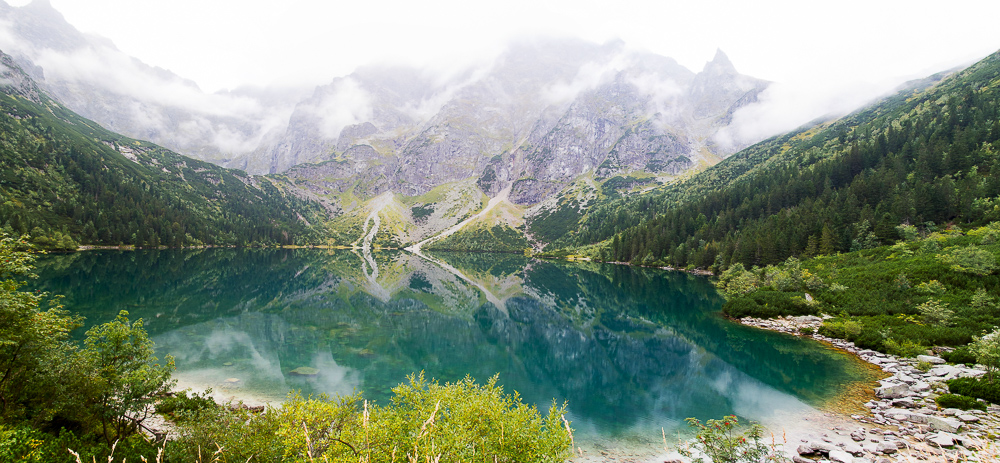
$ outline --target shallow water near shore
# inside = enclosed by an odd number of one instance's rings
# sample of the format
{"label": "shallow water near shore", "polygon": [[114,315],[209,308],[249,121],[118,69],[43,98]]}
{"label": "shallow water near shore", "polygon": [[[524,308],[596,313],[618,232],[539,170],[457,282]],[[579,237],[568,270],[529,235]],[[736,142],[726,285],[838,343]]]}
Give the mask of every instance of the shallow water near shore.
{"label": "shallow water near shore", "polygon": [[291,389],[304,394],[346,394],[362,390],[366,398],[382,402],[391,398],[391,388],[416,372],[443,382],[470,376],[483,383],[496,374],[504,388],[544,410],[554,401],[567,401],[578,444],[589,452],[617,449],[648,456],[663,451],[663,433],[671,446],[688,431],[684,418],[711,419],[733,414],[777,428],[833,403],[841,392],[873,379],[873,373],[843,353],[808,340],[742,326],[717,315],[723,301],[706,278],[683,273],[608,264],[536,260],[518,255],[438,253],[422,257],[407,252],[295,249],[206,249],[192,250],[126,251],[101,250],[42,258],[34,288],[65,295],[65,307],[87,317],[87,327],[113,319],[120,309],[143,319],[159,355],[174,355],[180,385],[213,389],[221,396],[280,403]]}

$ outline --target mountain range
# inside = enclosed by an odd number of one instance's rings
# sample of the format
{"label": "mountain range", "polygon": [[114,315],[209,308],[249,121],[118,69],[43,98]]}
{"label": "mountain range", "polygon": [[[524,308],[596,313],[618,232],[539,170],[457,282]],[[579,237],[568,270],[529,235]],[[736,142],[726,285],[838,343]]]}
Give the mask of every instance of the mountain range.
{"label": "mountain range", "polygon": [[[300,89],[244,89],[207,95],[190,81],[127,56],[105,39],[80,33],[45,0],[37,0],[22,8],[0,4],[0,14],[8,33],[0,45],[46,93],[70,109],[112,131],[157,144],[187,156],[255,174],[282,174],[309,196],[323,202],[343,227],[369,217],[375,205],[393,204],[398,213],[379,218],[395,230],[374,242],[384,245],[415,243],[448,230],[496,198],[506,212],[494,225],[513,230],[582,181],[597,187],[612,178],[616,188],[660,184],[683,173],[708,167],[755,140],[739,140],[732,127],[734,111],[754,103],[769,83],[739,74],[722,51],[697,74],[666,57],[628,50],[622,41],[597,44],[574,40],[547,39],[514,43],[491,64],[444,76],[408,67],[368,66],[305,93]],[[338,234],[339,240],[350,245],[363,237]],[[373,202],[386,193],[392,197]]]}
{"label": "mountain range", "polygon": [[[266,195],[285,206],[282,218],[262,222],[299,228],[279,239],[273,231],[188,239],[157,226],[151,242],[147,231],[115,234],[121,243],[319,243],[357,246],[516,252],[565,249],[607,259],[710,266],[718,255],[765,256],[764,261],[806,249],[808,239],[822,240],[822,227],[796,235],[790,248],[770,253],[767,238],[755,237],[756,251],[749,253],[728,215],[725,235],[702,228],[719,212],[738,207],[741,198],[754,197],[752,213],[740,208],[746,220],[761,220],[793,205],[784,197],[757,198],[756,188],[771,188],[778,177],[821,161],[837,164],[861,155],[867,168],[880,167],[868,151],[888,155],[877,134],[897,142],[902,132],[914,147],[930,138],[927,127],[913,125],[913,100],[934,101],[942,116],[955,113],[946,101],[955,97],[955,80],[943,74],[916,82],[897,95],[843,119],[826,121],[762,142],[740,138],[739,111],[760,105],[770,83],[740,74],[721,50],[699,73],[686,69],[671,58],[631,50],[620,40],[601,44],[565,39],[542,39],[514,42],[490,64],[447,75],[401,66],[367,66],[312,89],[246,88],[207,95],[190,81],[127,56],[104,39],[80,33],[44,0],[16,8],[0,2],[5,71],[4,89],[12,107],[55,126],[33,132],[38,138],[67,133],[88,136],[149,171],[148,175],[179,175],[182,183],[192,178],[136,154],[157,153],[190,167],[204,160],[218,166],[193,169],[231,176],[248,187],[271,186]],[[837,233],[835,248],[848,248],[861,224],[931,217],[877,209],[826,220]],[[64,212],[41,220],[18,219],[16,229],[58,230],[87,242],[110,243],[85,227],[88,220]],[[722,195],[729,205],[684,217],[685,228],[664,232],[663,214]],[[25,204],[38,204],[38,198],[22,197],[29,188],[21,184],[6,187],[17,217],[28,217]],[[858,174],[851,166],[848,177],[827,176],[826,202]],[[210,203],[224,197],[203,188],[195,188]],[[652,235],[671,242],[648,246]],[[956,217],[943,212],[932,219],[938,221]],[[124,229],[150,220],[130,219]],[[773,183],[751,182],[756,174]],[[12,211],[0,219],[11,226]],[[47,202],[63,200],[55,192]],[[981,173],[989,167],[976,161]]]}

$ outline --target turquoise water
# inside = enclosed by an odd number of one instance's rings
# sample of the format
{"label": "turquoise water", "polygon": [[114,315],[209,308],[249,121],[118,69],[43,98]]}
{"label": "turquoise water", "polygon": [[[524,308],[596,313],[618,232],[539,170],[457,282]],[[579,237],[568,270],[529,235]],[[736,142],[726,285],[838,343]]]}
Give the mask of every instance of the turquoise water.
{"label": "turquoise water", "polygon": [[[723,301],[706,278],[681,273],[606,264],[555,262],[501,254],[434,254],[425,258],[403,252],[377,252],[368,256],[348,250],[209,249],[148,251],[92,251],[43,258],[36,287],[63,296],[68,309],[86,316],[88,326],[111,320],[119,310],[128,310],[132,318],[142,317],[160,355],[174,355],[181,384],[212,388],[227,395],[279,401],[292,389],[306,394],[363,392],[371,400],[386,401],[394,386],[416,371],[445,382],[469,375],[482,382],[498,373],[500,385],[544,409],[554,400],[569,402],[570,418],[580,440],[601,446],[662,447],[661,427],[669,436],[684,428],[684,417],[717,418],[730,413],[767,423],[779,422],[821,405],[852,382],[871,379],[844,355],[810,341],[748,328],[724,320],[716,314]],[[299,367],[316,368],[317,374],[304,376],[292,373]]]}

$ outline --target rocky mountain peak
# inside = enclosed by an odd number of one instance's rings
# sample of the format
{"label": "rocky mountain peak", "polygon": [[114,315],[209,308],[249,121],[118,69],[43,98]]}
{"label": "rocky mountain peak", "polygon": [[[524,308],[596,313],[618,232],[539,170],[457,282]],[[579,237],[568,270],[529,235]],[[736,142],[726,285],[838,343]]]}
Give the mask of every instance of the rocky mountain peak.
{"label": "rocky mountain peak", "polygon": [[737,75],[738,73],[735,67],[725,53],[721,49],[717,49],[716,53],[712,61],[708,62],[703,69],[702,73],[721,75]]}

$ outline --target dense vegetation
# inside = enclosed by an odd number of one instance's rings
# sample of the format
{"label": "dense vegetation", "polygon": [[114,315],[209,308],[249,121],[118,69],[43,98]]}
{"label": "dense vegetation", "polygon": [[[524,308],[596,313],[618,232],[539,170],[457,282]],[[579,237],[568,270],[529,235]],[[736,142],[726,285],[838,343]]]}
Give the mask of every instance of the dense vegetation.
{"label": "dense vegetation", "polygon": [[776,264],[793,255],[802,257],[876,247],[898,240],[897,224],[951,223],[980,224],[1000,217],[1000,54],[995,54],[926,90],[910,89],[841,120],[772,139],[749,148],[689,180],[673,185],[664,192],[595,205],[569,240],[577,246],[607,240],[595,258],[680,267],[723,268],[737,262],[747,266]]}
{"label": "dense vegetation", "polygon": [[37,245],[49,249],[75,249],[77,244],[155,246],[295,244],[320,241],[318,229],[309,225],[323,223],[326,214],[318,204],[295,197],[281,180],[262,177],[251,177],[242,172],[187,158],[152,144],[116,135],[77,115],[38,91],[4,54],[4,66],[23,82],[3,85],[0,94],[0,228],[10,235],[30,235]]}
{"label": "dense vegetation", "polygon": [[460,231],[442,239],[431,243],[427,246],[427,250],[450,251],[504,252],[522,253],[530,247],[522,232],[503,225],[495,225],[491,227],[485,224],[473,224]]}
{"label": "dense vegetation", "polygon": [[956,228],[917,235],[914,227],[901,227],[901,233],[912,237],[894,245],[836,255],[821,256],[801,261],[792,257],[780,265],[749,269],[737,263],[721,274],[719,287],[729,297],[723,309],[727,315],[737,318],[746,316],[765,317],[826,313],[838,316],[824,323],[821,333],[855,342],[861,347],[910,356],[920,353],[932,346],[963,346],[1000,324],[1000,303],[995,296],[1000,288],[1000,277],[996,273],[1000,247],[1000,221],[962,233]]}
{"label": "dense vegetation", "polygon": [[[26,242],[0,236],[0,461],[75,462],[71,449],[84,460],[117,461],[155,461],[160,450],[166,462],[214,461],[265,462],[304,461],[529,461],[552,462],[567,458],[572,437],[569,423],[564,419],[565,407],[553,404],[545,416],[498,386],[496,376],[481,386],[470,378],[444,385],[416,376],[394,389],[391,401],[385,405],[365,400],[360,393],[345,397],[292,397],[283,405],[260,413],[243,408],[221,407],[196,394],[164,398],[171,385],[172,358],[158,363],[141,320],[129,321],[124,311],[114,321],[89,329],[82,346],[69,339],[69,333],[82,322],[59,305],[58,300],[44,293],[22,291],[23,279],[31,275],[33,256]],[[151,403],[160,402],[156,409],[180,423],[180,436],[171,442],[154,442],[141,434]]]}

